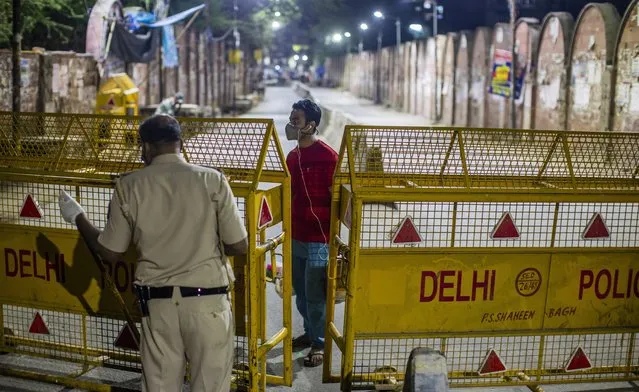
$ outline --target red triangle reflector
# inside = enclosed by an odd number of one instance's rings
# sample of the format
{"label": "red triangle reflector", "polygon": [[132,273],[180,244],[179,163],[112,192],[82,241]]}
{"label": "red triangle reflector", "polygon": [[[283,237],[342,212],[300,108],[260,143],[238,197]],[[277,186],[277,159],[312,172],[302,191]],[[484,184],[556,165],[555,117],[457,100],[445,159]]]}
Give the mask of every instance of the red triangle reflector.
{"label": "red triangle reflector", "polygon": [[123,326],[118,335],[114,343],[114,346],[120,348],[132,350],[139,350],[138,343],[128,323]]}
{"label": "red triangle reflector", "polygon": [[507,369],[503,362],[497,353],[494,349],[490,349],[480,367],[478,374],[481,375],[500,373],[507,371]]}
{"label": "red triangle reflector", "polygon": [[505,212],[499,221],[494,228],[491,234],[491,239],[516,239],[520,237],[520,234],[509,212]]}
{"label": "red triangle reflector", "polygon": [[267,200],[265,196],[262,197],[262,198],[259,215],[259,220],[258,229],[261,229],[273,222],[273,217]]}
{"label": "red triangle reflector", "polygon": [[111,96],[108,101],[107,104],[107,105],[111,106],[115,106],[115,103],[114,98],[115,97]]}
{"label": "red triangle reflector", "polygon": [[48,328],[43,318],[38,311],[36,313],[32,322],[29,329],[29,333],[38,334],[42,334],[49,335],[50,333]]}
{"label": "red triangle reflector", "polygon": [[609,238],[610,234],[608,229],[602,216],[600,213],[595,213],[589,222],[582,235],[583,239],[594,239]]}
{"label": "red triangle reflector", "polygon": [[592,369],[592,364],[584,350],[579,346],[573,353],[565,369],[566,372],[578,371]]}
{"label": "red triangle reflector", "polygon": [[38,219],[42,218],[43,214],[38,204],[34,198],[31,194],[27,194],[23,202],[20,212],[20,217],[25,218],[31,218]]}
{"label": "red triangle reflector", "polygon": [[423,240],[420,234],[416,228],[410,216],[406,216],[395,233],[392,239],[392,243],[399,244],[413,244],[422,242]]}

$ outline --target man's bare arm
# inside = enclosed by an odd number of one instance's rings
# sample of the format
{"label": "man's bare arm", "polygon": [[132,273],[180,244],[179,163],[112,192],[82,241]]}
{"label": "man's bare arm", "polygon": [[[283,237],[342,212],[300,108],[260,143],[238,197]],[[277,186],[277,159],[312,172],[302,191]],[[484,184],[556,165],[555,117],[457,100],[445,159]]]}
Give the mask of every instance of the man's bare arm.
{"label": "man's bare arm", "polygon": [[229,256],[238,256],[245,255],[248,251],[248,238],[243,239],[243,240],[236,243],[230,245],[224,244],[224,250],[226,255]]}
{"label": "man's bare arm", "polygon": [[79,231],[90,249],[103,260],[109,262],[114,263],[122,259],[124,255],[123,253],[117,253],[110,250],[101,245],[98,240],[101,231],[92,224],[84,213],[79,215],[78,215],[75,222]]}

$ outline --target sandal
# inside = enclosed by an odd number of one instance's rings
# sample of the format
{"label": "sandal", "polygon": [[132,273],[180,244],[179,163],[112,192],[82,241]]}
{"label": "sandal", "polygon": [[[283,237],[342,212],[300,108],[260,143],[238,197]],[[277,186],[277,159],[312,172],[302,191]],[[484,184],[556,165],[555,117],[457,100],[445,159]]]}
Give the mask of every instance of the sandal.
{"label": "sandal", "polygon": [[322,364],[323,363],[324,355],[324,350],[322,349],[312,348],[304,359],[304,366],[307,367],[316,367]]}
{"label": "sandal", "polygon": [[307,348],[311,346],[311,341],[310,337],[306,334],[304,334],[292,339],[292,345],[293,351],[300,351]]}

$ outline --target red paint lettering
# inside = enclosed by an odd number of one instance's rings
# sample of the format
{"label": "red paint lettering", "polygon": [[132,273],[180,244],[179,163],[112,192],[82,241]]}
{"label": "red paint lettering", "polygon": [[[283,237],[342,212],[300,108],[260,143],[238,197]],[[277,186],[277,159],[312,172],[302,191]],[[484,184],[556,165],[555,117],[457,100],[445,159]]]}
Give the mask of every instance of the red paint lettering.
{"label": "red paint lettering", "polygon": [[[5,248],[4,254],[5,258],[5,273],[7,277],[12,277],[27,278],[32,277],[47,281],[51,281],[51,271],[53,270],[56,275],[57,282],[65,283],[65,275],[64,254],[56,254],[50,257],[49,253],[45,253],[43,258],[39,257],[36,250],[15,249]],[[42,265],[39,266],[39,261]]]}
{"label": "red paint lettering", "polygon": [[594,278],[594,274],[592,271],[588,270],[583,270],[582,269],[580,278],[579,295],[579,300],[582,300],[583,298],[584,289],[588,289],[588,288],[592,287],[593,282]]}
{"label": "red paint lettering", "polygon": [[474,301],[476,300],[477,289],[484,289],[483,300],[486,301],[488,297],[489,272],[487,269],[484,273],[484,281],[479,282],[478,277],[478,271],[473,271],[472,295],[471,300]]}
{"label": "red paint lettering", "polygon": [[106,286],[106,279],[105,274],[108,274],[109,276],[113,276],[113,267],[110,261],[103,260],[102,265],[103,263],[104,268],[101,275],[101,281],[102,279],[101,287],[103,290]]}
{"label": "red paint lettering", "polygon": [[[437,293],[437,275],[432,271],[422,271],[421,287],[420,296],[420,302],[430,302],[436,297]],[[426,283],[427,279],[432,280],[432,290],[428,296],[425,294],[426,290]]]}
{"label": "red paint lettering", "polygon": [[31,262],[28,258],[31,254],[31,252],[27,250],[22,250],[22,248],[19,252],[20,275],[22,277],[29,277],[33,276],[29,273],[24,271],[26,268],[31,266]]}
{"label": "red paint lettering", "polygon": [[[598,299],[602,299],[606,298],[610,292],[611,288],[611,273],[607,270],[601,270],[596,278],[595,285],[595,293]],[[605,287],[605,291],[600,291],[601,286],[602,276],[606,276],[607,280]]]}
{"label": "red paint lettering", "polygon": [[[18,258],[15,250],[8,248],[4,248],[5,268],[5,273],[7,277],[13,277],[17,276],[18,270]],[[12,260],[11,263],[9,256],[11,256]]]}
{"label": "red paint lettering", "polygon": [[44,280],[46,280],[46,275],[38,275],[38,270],[37,265],[38,267],[37,259],[37,255],[35,251],[32,252],[34,262],[33,264],[33,268],[34,274],[33,272],[34,277]]}
{"label": "red paint lettering", "polygon": [[134,285],[135,279],[135,265],[132,263],[129,264],[130,270],[130,274],[131,278],[130,283],[130,287],[131,293],[135,293]]}
{"label": "red paint lettering", "polygon": [[464,278],[463,280],[464,271],[443,270],[438,273],[431,271],[422,271],[420,294],[420,302],[430,302],[436,299],[441,302],[465,302],[478,300],[478,290],[483,290],[483,295],[481,298],[485,301],[494,299],[496,272],[495,270],[484,270],[484,280],[479,280],[479,271],[473,271],[472,291],[469,296],[462,294]]}
{"label": "red paint lettering", "polygon": [[620,299],[624,298],[624,293],[622,292],[617,292],[619,280],[619,270],[615,270],[614,274],[613,293],[613,298],[616,299]]}
{"label": "red paint lettering", "polygon": [[462,290],[462,275],[460,272],[457,276],[457,284],[456,301],[459,302],[465,302],[470,301],[470,296],[468,295],[463,296],[461,292]]}
{"label": "red paint lettering", "polygon": [[[454,277],[456,271],[440,271],[439,296],[439,302],[454,302],[455,298],[454,296],[448,296],[444,295],[444,290],[454,288],[454,283],[450,282],[450,283],[445,281],[447,277]],[[462,272],[459,272],[460,277]]]}
{"label": "red paint lettering", "polygon": [[59,267],[58,263],[59,263],[57,256],[55,257],[52,255],[50,258],[48,251],[46,254],[45,252],[46,266],[46,280],[49,281],[51,280],[51,271],[53,270],[55,274],[56,278],[56,281],[59,281]]}
{"label": "red paint lettering", "polygon": [[581,273],[579,289],[579,300],[583,299],[588,289],[594,289],[594,294],[597,299],[601,300],[609,298],[616,299],[629,299],[634,297],[639,298],[639,271],[628,270],[628,279],[625,292],[623,290],[623,281],[625,276],[623,270],[617,270],[602,269],[597,272],[589,270],[582,270]]}
{"label": "red paint lettering", "polygon": [[[125,292],[129,283],[128,270],[125,263],[121,261],[117,261],[115,265],[114,274],[114,282],[119,292]],[[120,270],[122,270],[124,274],[120,274]]]}
{"label": "red paint lettering", "polygon": [[60,282],[65,283],[66,281],[66,276],[65,272],[66,268],[66,264],[64,260],[64,254],[61,253],[59,256],[59,267],[60,277],[57,282]]}

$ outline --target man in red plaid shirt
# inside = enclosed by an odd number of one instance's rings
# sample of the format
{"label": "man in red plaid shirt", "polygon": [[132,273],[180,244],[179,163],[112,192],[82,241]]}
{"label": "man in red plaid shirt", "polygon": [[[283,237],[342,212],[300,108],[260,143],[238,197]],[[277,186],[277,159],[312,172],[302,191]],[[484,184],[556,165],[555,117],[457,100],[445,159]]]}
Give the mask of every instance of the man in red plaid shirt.
{"label": "man in red plaid shirt", "polygon": [[288,140],[298,140],[298,146],[287,155],[287,164],[292,180],[292,229],[293,249],[292,282],[296,295],[296,305],[304,321],[304,334],[293,340],[294,349],[298,350],[311,347],[304,361],[304,365],[310,367],[318,366],[323,362],[326,307],[327,266],[328,258],[328,239],[330,228],[331,189],[338,155],[332,148],[318,138],[317,128],[321,119],[321,109],[311,100],[302,100],[294,104],[286,131]]}

